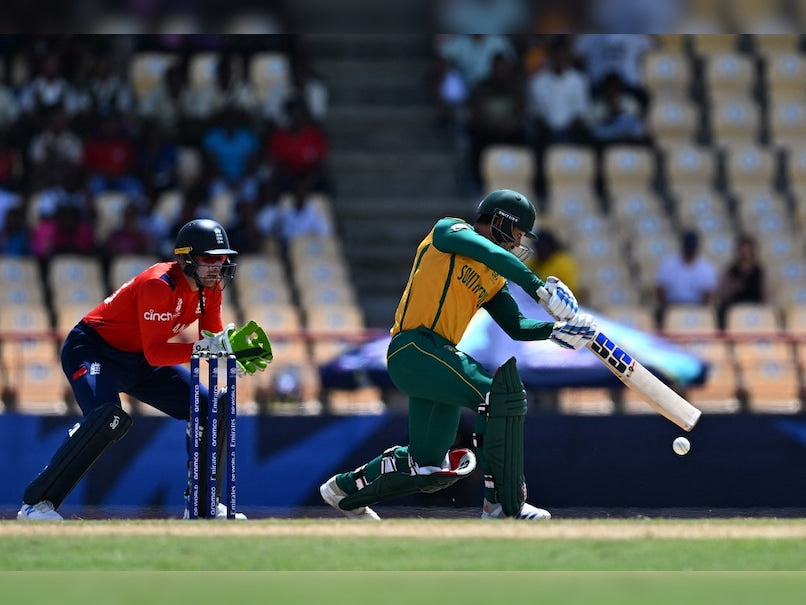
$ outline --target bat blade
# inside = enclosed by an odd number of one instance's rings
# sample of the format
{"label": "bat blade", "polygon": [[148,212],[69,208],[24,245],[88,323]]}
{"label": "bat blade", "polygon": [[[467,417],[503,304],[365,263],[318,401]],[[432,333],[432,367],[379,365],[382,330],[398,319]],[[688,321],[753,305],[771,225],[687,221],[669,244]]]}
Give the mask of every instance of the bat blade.
{"label": "bat blade", "polygon": [[675,392],[603,333],[598,330],[593,338],[586,345],[608,369],[612,372],[628,387],[641,394],[650,406],[666,418],[688,432],[692,430],[701,416],[702,412]]}

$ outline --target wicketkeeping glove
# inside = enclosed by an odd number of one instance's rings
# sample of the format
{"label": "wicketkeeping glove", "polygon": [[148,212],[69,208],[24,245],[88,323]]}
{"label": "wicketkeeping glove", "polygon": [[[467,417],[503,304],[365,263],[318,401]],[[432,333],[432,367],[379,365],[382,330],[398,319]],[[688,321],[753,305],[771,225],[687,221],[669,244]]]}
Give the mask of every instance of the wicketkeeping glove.
{"label": "wicketkeeping glove", "polygon": [[250,321],[242,327],[229,335],[229,340],[239,366],[245,373],[252,374],[258,370],[263,371],[273,359],[273,355],[270,342],[264,330],[254,321]]}
{"label": "wicketkeeping glove", "polygon": [[582,348],[588,341],[592,340],[598,328],[595,319],[589,314],[582,313],[576,315],[568,321],[560,321],[556,322],[549,339],[563,348],[576,350]]}
{"label": "wicketkeeping glove", "polygon": [[[537,292],[541,300],[541,304],[555,320],[569,320],[577,314],[578,310],[578,304],[574,295],[568,287],[560,280],[554,276],[550,276],[546,279],[545,286]],[[541,290],[545,290],[548,296],[542,295]]]}
{"label": "wicketkeeping glove", "polygon": [[236,331],[233,323],[228,324],[221,332],[215,334],[206,330],[201,331],[203,338],[194,344],[194,352],[207,352],[212,355],[227,354],[235,354],[240,371],[251,374],[258,370],[264,370],[273,359],[271,345],[265,332],[255,321],[251,321]]}

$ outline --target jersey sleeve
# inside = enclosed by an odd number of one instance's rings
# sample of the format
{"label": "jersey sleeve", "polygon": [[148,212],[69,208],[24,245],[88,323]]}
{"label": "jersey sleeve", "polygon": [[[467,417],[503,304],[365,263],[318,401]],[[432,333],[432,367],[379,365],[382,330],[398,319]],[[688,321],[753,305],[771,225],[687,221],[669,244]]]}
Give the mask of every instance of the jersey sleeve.
{"label": "jersey sleeve", "polygon": [[549,338],[555,322],[547,322],[524,317],[516,301],[505,285],[500,292],[482,306],[489,313],[491,317],[504,331],[513,340],[523,341],[544,340]]}
{"label": "jersey sleeve", "polygon": [[433,242],[434,246],[442,252],[463,255],[483,263],[509,281],[516,284],[522,288],[535,300],[539,302],[537,291],[545,283],[513,254],[503,249],[475,231],[471,225],[459,219],[445,218],[438,221],[434,229]]}
{"label": "jersey sleeve", "polygon": [[136,300],[139,326],[142,341],[143,353],[148,363],[154,366],[175,365],[189,362],[193,347],[192,343],[168,342],[174,337],[172,317],[173,310],[172,299],[169,286],[160,280],[147,280],[141,284]]}

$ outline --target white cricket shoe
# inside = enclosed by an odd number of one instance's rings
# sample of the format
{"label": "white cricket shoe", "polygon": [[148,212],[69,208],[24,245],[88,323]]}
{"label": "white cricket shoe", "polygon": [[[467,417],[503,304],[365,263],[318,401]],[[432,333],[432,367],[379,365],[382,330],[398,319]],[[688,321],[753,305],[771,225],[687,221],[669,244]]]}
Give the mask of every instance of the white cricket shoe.
{"label": "white cricket shoe", "polygon": [[342,509],[338,506],[339,502],[348,495],[338,486],[335,475],[320,486],[320,494],[325,502],[349,518],[371,520],[380,520],[379,516],[374,510],[367,506],[349,510]]}
{"label": "white cricket shoe", "polygon": [[[227,519],[227,508],[225,504],[219,502],[217,506],[215,519]],[[237,520],[246,520],[248,519],[246,515],[240,512],[236,512],[234,519]],[[183,516],[183,520],[189,520],[190,516],[189,509],[187,505],[186,505]]]}
{"label": "white cricket shoe", "polygon": [[50,501],[45,500],[32,505],[24,503],[17,515],[17,520],[32,521],[59,521],[64,519],[55,509],[53,505]]}
{"label": "white cricket shoe", "polygon": [[[547,520],[551,518],[550,512],[544,509],[533,506],[527,503],[523,503],[521,509],[513,518],[517,519],[540,520]],[[503,512],[501,503],[491,503],[485,499],[481,519],[491,519],[506,518]]]}

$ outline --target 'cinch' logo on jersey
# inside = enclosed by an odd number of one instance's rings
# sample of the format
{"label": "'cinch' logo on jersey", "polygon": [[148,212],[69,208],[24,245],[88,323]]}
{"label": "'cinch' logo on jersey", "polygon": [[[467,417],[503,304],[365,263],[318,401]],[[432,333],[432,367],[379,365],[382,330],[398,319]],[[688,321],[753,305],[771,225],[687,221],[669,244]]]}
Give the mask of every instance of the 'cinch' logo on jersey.
{"label": "'cinch' logo on jersey", "polygon": [[171,321],[173,316],[170,312],[166,312],[158,313],[153,311],[153,309],[148,311],[144,312],[143,316],[146,321]]}

